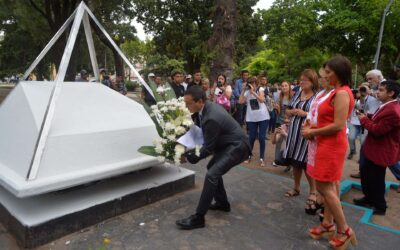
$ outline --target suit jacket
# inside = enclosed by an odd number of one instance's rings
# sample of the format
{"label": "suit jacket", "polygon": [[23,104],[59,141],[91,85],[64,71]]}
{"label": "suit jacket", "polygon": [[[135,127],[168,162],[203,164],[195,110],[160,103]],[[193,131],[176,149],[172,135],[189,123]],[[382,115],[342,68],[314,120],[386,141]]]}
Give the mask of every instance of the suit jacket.
{"label": "suit jacket", "polygon": [[202,111],[201,120],[201,125],[198,112],[191,116],[197,126],[202,127],[204,142],[200,152],[200,158],[202,159],[212,154],[222,153],[226,149],[234,147],[243,148],[250,153],[251,151],[248,138],[239,125],[225,109],[219,105],[210,101],[206,101],[205,105]]}
{"label": "suit jacket", "polygon": [[388,104],[378,109],[372,118],[365,117],[360,120],[362,126],[369,131],[363,147],[365,157],[366,157],[377,165],[386,167],[394,164],[400,160],[400,103],[396,101]]}

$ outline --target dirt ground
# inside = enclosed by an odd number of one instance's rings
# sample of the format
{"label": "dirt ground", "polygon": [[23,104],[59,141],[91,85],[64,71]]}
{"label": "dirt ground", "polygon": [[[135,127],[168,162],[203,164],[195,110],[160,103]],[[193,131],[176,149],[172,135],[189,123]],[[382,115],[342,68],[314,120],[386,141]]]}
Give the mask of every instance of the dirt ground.
{"label": "dirt ground", "polygon": [[[393,229],[400,230],[400,193],[397,193],[397,190],[391,189],[386,195],[386,200],[388,204],[388,208],[385,216],[373,216],[372,222],[379,225]],[[257,169],[289,178],[292,178],[292,171],[285,173],[284,170],[287,167],[276,167],[272,166],[272,162],[274,159],[274,152],[275,148],[271,141],[272,140],[266,140],[266,148],[265,167],[260,167],[257,159],[259,158],[259,146],[258,141],[256,141],[253,149],[254,160],[247,164],[242,164],[242,165],[253,169]],[[357,153],[352,160],[345,160],[345,165],[343,170],[342,179],[343,180],[347,179],[359,182],[359,179],[350,178],[350,174],[358,172],[358,164],[359,154]],[[342,196],[342,200],[352,204],[353,198],[362,196],[362,192],[353,188],[346,194]],[[391,170],[387,170],[386,175],[386,181],[398,182],[390,171]],[[289,190],[282,190],[282,198],[284,198],[284,193]],[[300,191],[305,194],[308,190],[304,190]],[[359,145],[357,141],[357,150],[359,150]],[[301,181],[306,181],[304,176]],[[269,139],[272,135],[268,135]]]}

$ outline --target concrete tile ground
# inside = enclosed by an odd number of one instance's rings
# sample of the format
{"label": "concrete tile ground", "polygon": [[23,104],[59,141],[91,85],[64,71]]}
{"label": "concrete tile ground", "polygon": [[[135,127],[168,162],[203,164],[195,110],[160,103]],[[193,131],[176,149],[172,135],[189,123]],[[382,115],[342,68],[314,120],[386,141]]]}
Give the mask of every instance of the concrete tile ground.
{"label": "concrete tile ground", "polygon": [[[239,166],[231,170],[226,176],[225,181],[232,208],[232,213],[210,211],[206,217],[207,224],[206,228],[189,231],[180,231],[175,225],[175,220],[191,214],[195,209],[199,196],[205,172],[206,159],[195,166],[184,166],[196,171],[196,187],[188,192],[182,193],[145,207],[138,209],[75,233],[38,248],[38,250],[53,249],[186,249],[328,249],[327,240],[315,241],[310,239],[307,234],[307,228],[318,223],[318,217],[305,215],[303,208],[306,195],[288,199],[282,197],[281,191],[290,187],[291,183],[290,179],[269,174],[259,170],[254,170]],[[359,241],[358,249],[396,249],[396,245],[400,244],[400,239],[398,235],[359,223],[363,212],[357,209],[345,206],[345,212],[350,224],[357,233]],[[0,239],[4,246],[16,247],[6,233],[2,233]],[[9,241],[8,245],[3,241]]]}
{"label": "concrete tile ground", "polygon": [[[275,168],[271,166],[273,151],[273,146],[268,142],[266,159],[269,164],[264,168],[257,167],[254,162],[245,167],[236,167],[226,175],[225,182],[232,205],[232,213],[227,213],[211,211],[207,216],[207,228],[190,231],[181,231],[176,228],[175,221],[192,213],[196,206],[200,193],[205,172],[206,159],[196,166],[184,165],[190,169],[196,171],[196,187],[189,191],[111,219],[67,236],[36,249],[167,249],[328,249],[327,240],[317,241],[311,240],[307,235],[306,231],[310,226],[318,223],[318,217],[305,215],[303,207],[306,199],[308,190],[304,182],[302,188],[302,194],[298,197],[287,199],[283,197],[284,192],[291,188],[292,182],[290,178],[290,173],[283,173],[283,168]],[[400,236],[363,224],[359,223],[363,211],[344,205],[345,212],[350,224],[357,233],[360,243],[358,249],[396,249],[400,243]],[[374,222],[394,221],[399,218],[399,205],[397,193],[391,193],[388,199],[390,209],[394,209],[390,215],[378,219],[374,218]],[[0,249],[20,249],[15,241],[0,224]],[[345,163],[343,178],[348,179],[350,173],[357,169],[356,159]],[[387,179],[394,181],[393,177],[388,172]],[[258,151],[257,144],[253,151]],[[348,200],[352,198],[350,192]]]}

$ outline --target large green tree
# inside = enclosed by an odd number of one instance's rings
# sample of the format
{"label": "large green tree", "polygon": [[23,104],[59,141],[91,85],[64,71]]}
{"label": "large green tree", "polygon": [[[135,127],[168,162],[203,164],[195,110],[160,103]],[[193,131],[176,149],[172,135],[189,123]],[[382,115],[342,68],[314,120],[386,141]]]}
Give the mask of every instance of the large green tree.
{"label": "large green tree", "polygon": [[[152,33],[157,53],[171,59],[176,59],[180,61],[186,61],[185,70],[191,72],[196,69],[203,68],[205,72],[209,70],[210,63],[215,60],[215,50],[213,49],[214,43],[207,43],[214,32],[215,17],[218,10],[218,1],[206,0],[169,1],[157,0],[138,0],[134,2],[138,22],[143,23],[145,31]],[[238,63],[245,56],[256,51],[257,39],[263,32],[260,28],[262,21],[260,16],[254,16],[252,8],[259,0],[242,0],[232,1],[226,2],[236,2],[235,22],[237,23],[237,34],[234,40],[234,63]],[[224,33],[219,33],[223,37]]]}
{"label": "large green tree", "polygon": [[[15,44],[12,49],[17,52],[20,49],[29,47],[28,52],[32,49],[32,55],[28,56],[30,60],[22,61],[15,56],[13,58],[13,63],[19,62],[22,68],[26,68],[45,45],[72,13],[80,2],[76,0],[52,1],[54,0],[19,0],[15,1],[7,0],[0,0],[2,8],[1,14],[2,26],[7,26],[6,24],[14,24],[17,26],[6,29],[3,27],[4,39],[0,46],[4,49],[11,49],[6,46],[5,42],[9,41],[21,34],[25,34],[29,45],[25,47],[19,47],[23,40]],[[132,10],[132,2],[128,0],[85,0],[88,6],[110,34],[118,46],[127,40],[134,39],[136,31],[131,24],[134,17]],[[82,65],[82,59],[87,59],[87,49],[84,49],[85,42],[81,41],[82,32],[80,32],[72,56],[68,72],[66,76],[68,80],[73,80],[77,69]],[[124,69],[122,61],[110,44],[96,27],[92,25],[98,36],[95,40],[95,47],[105,50],[105,46],[111,49],[117,74],[124,75]],[[58,65],[61,59],[66,43],[68,32],[60,37],[58,41],[50,52],[49,58],[44,58],[49,61]],[[100,53],[98,60],[101,62],[106,53]]]}

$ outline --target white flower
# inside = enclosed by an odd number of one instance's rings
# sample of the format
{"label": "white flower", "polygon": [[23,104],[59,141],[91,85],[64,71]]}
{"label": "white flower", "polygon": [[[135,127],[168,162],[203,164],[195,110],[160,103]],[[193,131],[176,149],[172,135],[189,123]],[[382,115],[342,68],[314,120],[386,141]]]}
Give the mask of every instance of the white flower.
{"label": "white flower", "polygon": [[156,89],[157,93],[161,94],[165,92],[165,88],[164,90],[163,86],[160,86]]}
{"label": "white flower", "polygon": [[188,127],[192,125],[193,123],[192,119],[190,118],[188,119],[184,119],[182,123],[183,125]]}
{"label": "white flower", "polygon": [[184,127],[180,126],[179,126],[175,128],[175,132],[177,135],[181,135],[185,133],[186,131],[186,129]]}
{"label": "white flower", "polygon": [[158,106],[156,105],[152,105],[151,108],[153,111],[154,111],[158,109]]}
{"label": "white flower", "polygon": [[195,155],[198,157],[200,157],[200,149],[203,147],[200,145],[196,145],[195,148]]}
{"label": "white flower", "polygon": [[165,106],[161,107],[160,111],[163,112],[167,112],[168,110],[169,109]]}
{"label": "white flower", "polygon": [[175,154],[178,155],[179,155],[179,158],[185,151],[185,147],[183,145],[179,144],[178,143],[175,147]]}
{"label": "white flower", "polygon": [[173,134],[169,135],[168,134],[167,139],[169,139],[171,141],[176,141],[176,136]]}
{"label": "white flower", "polygon": [[158,156],[157,159],[159,162],[164,162],[165,161],[165,157],[161,156]]}
{"label": "white flower", "polygon": [[163,151],[164,150],[162,144],[159,142],[157,142],[157,145],[155,147],[155,151],[157,154],[161,154]]}
{"label": "white flower", "polygon": [[170,122],[167,122],[165,125],[165,130],[167,131],[171,131],[175,129],[175,125]]}
{"label": "white flower", "polygon": [[180,163],[180,156],[179,158],[175,157],[174,158],[174,162],[176,165],[180,165],[181,161]]}

